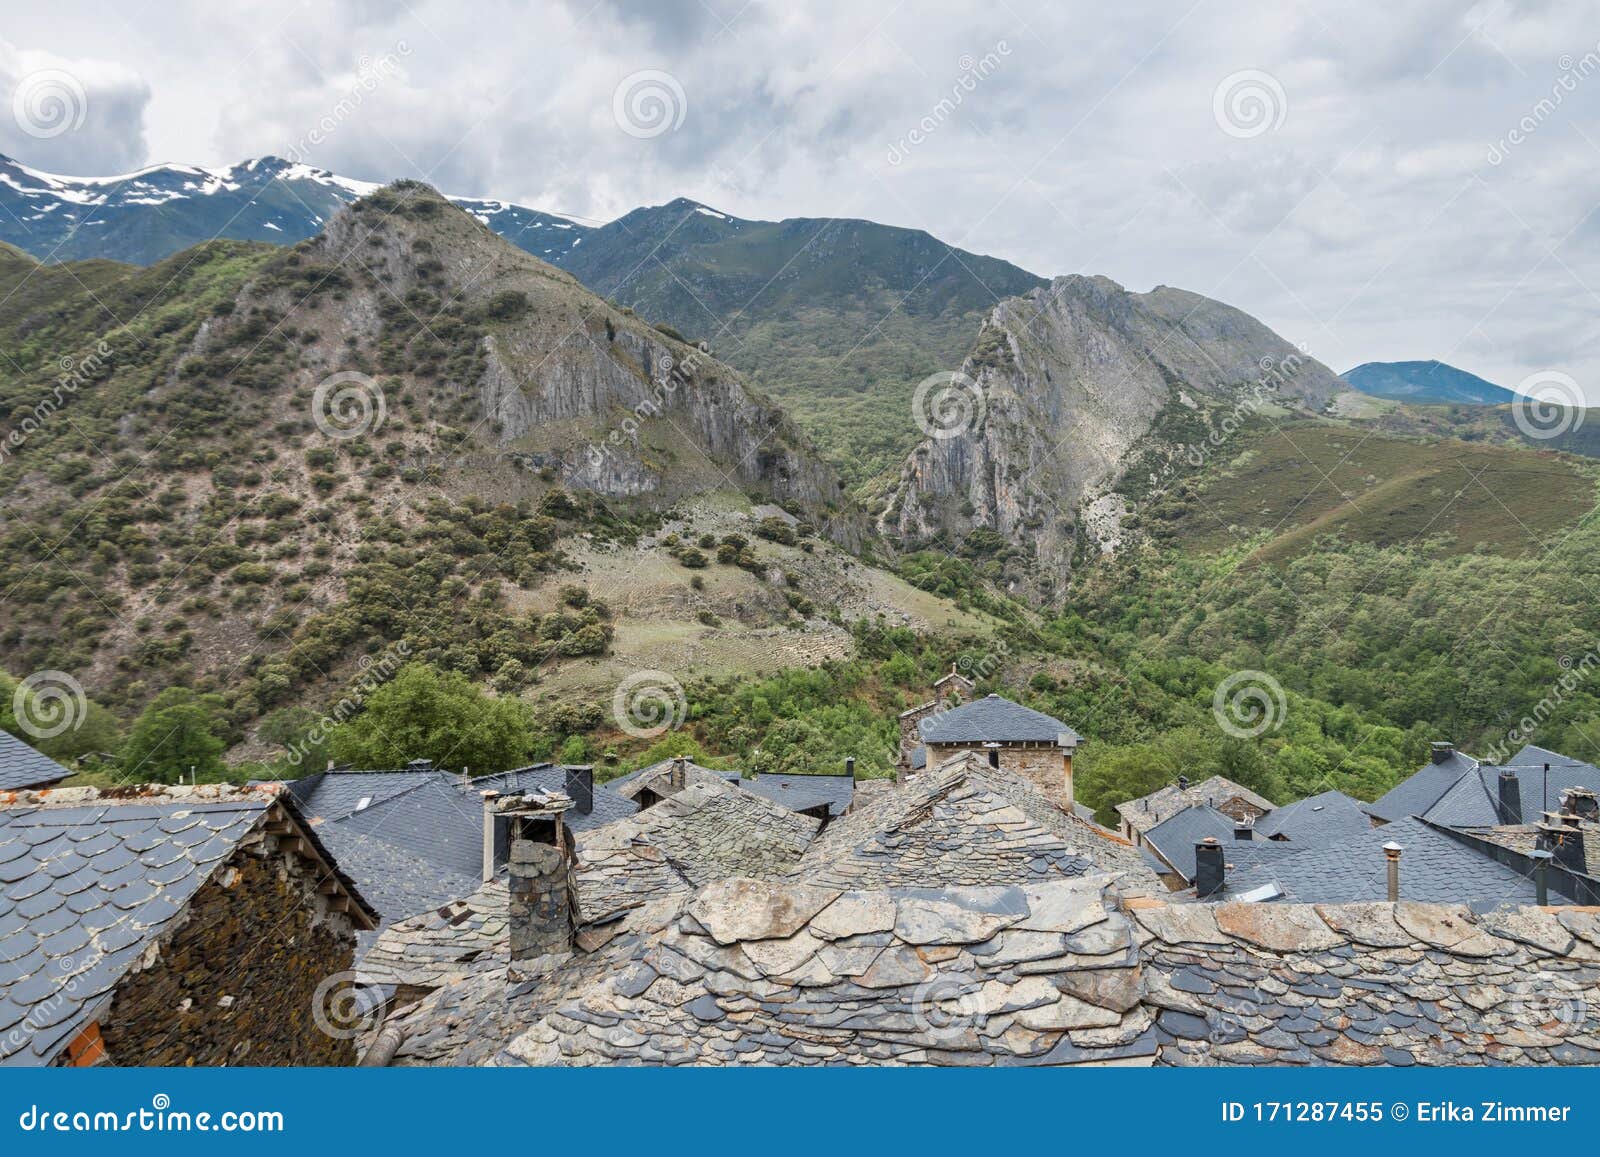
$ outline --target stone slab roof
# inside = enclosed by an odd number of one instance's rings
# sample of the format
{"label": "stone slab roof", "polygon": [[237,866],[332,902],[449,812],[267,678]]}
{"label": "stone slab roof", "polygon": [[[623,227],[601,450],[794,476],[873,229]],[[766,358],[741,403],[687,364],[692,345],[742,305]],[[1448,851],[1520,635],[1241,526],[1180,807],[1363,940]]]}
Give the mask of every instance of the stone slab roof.
{"label": "stone slab roof", "polygon": [[[580,857],[587,863],[598,863],[602,851],[639,841],[653,846],[694,886],[729,875],[776,876],[792,870],[816,835],[821,822],[719,779],[700,781],[628,819],[615,822],[579,841]],[[585,904],[580,884],[580,904]]]}
{"label": "stone slab roof", "polygon": [[70,770],[57,763],[22,740],[4,731],[0,731],[0,792],[46,787],[61,782],[73,774]]}
{"label": "stone slab roof", "polygon": [[[46,1064],[93,1018],[121,978],[182,911],[201,886],[268,817],[292,818],[320,854],[326,850],[274,788],[237,788],[226,784],[194,787],[145,787],[104,793],[90,787],[23,793],[0,800],[0,1064]],[[332,876],[361,909],[354,917],[358,927],[370,926],[372,914],[341,872]]]}
{"label": "stone slab roof", "polygon": [[832,887],[946,886],[1000,884],[1105,871],[1123,873],[1143,887],[1161,887],[1135,848],[1109,832],[1062,810],[1017,773],[989,767],[981,755],[966,753],[863,801],[849,814],[831,823],[810,847],[792,875]]}
{"label": "stone slab roof", "polygon": [[1195,1065],[1292,1064],[1339,1065],[1600,1064],[1600,1014],[1586,997],[1600,987],[1600,918],[1588,910],[1514,909],[1481,916],[1450,905],[1169,905],[1145,898],[1120,906],[1105,876],[1010,887],[841,891],[796,883],[730,879],[653,905],[649,918],[596,952],[532,984],[508,986],[503,963],[485,959],[394,1022],[407,1035],[396,1064],[580,1065],[873,1064],[992,1066],[1087,1064]]}
{"label": "stone slab roof", "polygon": [[984,697],[927,717],[918,722],[919,732],[924,742],[938,744],[992,742],[1033,742],[1056,743],[1065,735],[1068,746],[1077,746],[1082,738],[1070,727],[1059,720],[994,694]]}
{"label": "stone slab roof", "polygon": [[[1381,900],[1387,897],[1387,868],[1382,846],[1392,841],[1401,845],[1400,894],[1403,899],[1434,903],[1462,903],[1481,908],[1535,903],[1537,893],[1531,879],[1470,848],[1416,818],[1407,818],[1332,844],[1308,849],[1231,875],[1217,901],[1234,898],[1242,892],[1274,884],[1285,902],[1338,903]],[[1551,892],[1551,903],[1566,902],[1557,893]]]}
{"label": "stone slab roof", "polygon": [[1144,1006],[1154,1012],[1160,1065],[1308,1064],[1363,1065],[1600,1064],[1600,1012],[1591,997],[1600,987],[1600,921],[1592,911],[1525,908],[1475,916],[1464,907],[1403,902],[1338,905],[1227,904],[1218,906],[1150,906],[1135,908],[1144,970]]}
{"label": "stone slab roof", "polygon": [[1144,833],[1175,813],[1197,805],[1219,807],[1230,799],[1241,798],[1260,811],[1271,811],[1275,805],[1260,795],[1220,775],[1181,788],[1176,784],[1169,784],[1143,797],[1115,805],[1115,811],[1137,832]]}
{"label": "stone slab roof", "polygon": [[595,1065],[636,1064],[1026,1064],[1149,1063],[1154,1054],[1153,1018],[1141,1008],[1133,925],[1106,897],[1104,877],[1001,887],[846,892],[790,882],[725,879],[658,911],[649,926],[609,944],[604,959],[508,996],[502,973],[484,972],[429,999],[398,1026],[416,1034],[401,1050],[398,1062]]}
{"label": "stone slab roof", "polygon": [[359,963],[358,982],[366,986],[434,988],[460,981],[473,974],[482,962],[504,968],[509,958],[508,914],[509,908],[507,884],[497,879],[455,900],[397,922],[384,929]]}
{"label": "stone slab roof", "polygon": [[757,773],[754,778],[740,783],[744,790],[757,794],[796,811],[806,811],[826,806],[830,817],[840,816],[848,810],[854,798],[855,776],[848,774],[831,775],[779,774]]}

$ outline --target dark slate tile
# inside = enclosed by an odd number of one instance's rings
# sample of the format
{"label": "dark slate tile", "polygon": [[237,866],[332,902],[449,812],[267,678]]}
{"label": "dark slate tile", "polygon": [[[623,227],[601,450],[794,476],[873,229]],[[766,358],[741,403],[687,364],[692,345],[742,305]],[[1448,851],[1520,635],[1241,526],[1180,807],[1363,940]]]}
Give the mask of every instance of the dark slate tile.
{"label": "dark slate tile", "polygon": [[1168,1009],[1160,1013],[1158,1022],[1163,1029],[1176,1037],[1193,1040],[1203,1040],[1209,1038],[1210,1028],[1205,1019],[1190,1014]]}

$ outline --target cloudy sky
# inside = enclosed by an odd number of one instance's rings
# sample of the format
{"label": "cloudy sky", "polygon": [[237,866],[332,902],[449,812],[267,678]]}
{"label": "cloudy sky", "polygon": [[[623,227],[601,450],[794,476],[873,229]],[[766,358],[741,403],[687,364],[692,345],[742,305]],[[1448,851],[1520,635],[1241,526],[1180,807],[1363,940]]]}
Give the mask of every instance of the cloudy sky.
{"label": "cloudy sky", "polygon": [[1384,3],[1332,6],[1284,2],[1069,3],[701,0],[353,1],[345,4],[56,0],[50,5],[9,4],[0,32],[0,86],[16,103],[20,79],[60,70],[86,93],[82,125],[47,139],[15,132],[15,118],[0,116],[0,149],[44,170],[101,175],[164,160],[216,165],[301,148],[316,164],[363,179],[421,176],[452,194],[492,196],[599,220],[682,194],[741,217],[854,216],[911,226],[1045,274],[1103,273],[1138,291],[1169,283],[1218,297],[1251,312],[1340,371],[1362,361],[1438,357],[1512,387],[1532,373],[1567,372],[1600,401],[1600,4],[1586,2]]}

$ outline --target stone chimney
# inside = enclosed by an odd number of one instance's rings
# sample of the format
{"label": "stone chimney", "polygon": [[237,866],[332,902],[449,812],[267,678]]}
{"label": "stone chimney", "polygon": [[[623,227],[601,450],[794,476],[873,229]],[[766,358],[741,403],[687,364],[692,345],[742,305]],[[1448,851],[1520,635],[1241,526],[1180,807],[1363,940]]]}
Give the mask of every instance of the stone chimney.
{"label": "stone chimney", "polygon": [[1062,754],[1063,777],[1062,790],[1064,811],[1072,812],[1075,804],[1073,764],[1073,758],[1077,742],[1074,736],[1067,732],[1062,732],[1058,734],[1057,744]]}
{"label": "stone chimney", "polygon": [[1214,837],[1207,837],[1196,843],[1196,864],[1195,885],[1197,898],[1205,899],[1221,891],[1225,880],[1225,858],[1222,846]]}
{"label": "stone chimney", "polygon": [[1517,825],[1522,823],[1522,807],[1519,782],[1516,772],[1510,768],[1505,768],[1499,773],[1498,786],[1497,817],[1501,825]]}
{"label": "stone chimney", "polygon": [[593,813],[594,795],[594,775],[592,765],[576,765],[565,767],[565,791],[572,800],[576,813],[584,815]]}
{"label": "stone chimney", "polygon": [[510,824],[510,851],[508,863],[510,964],[508,976],[514,983],[540,976],[570,956],[573,949],[575,900],[572,877],[574,855],[570,834],[562,817],[574,804],[566,794],[551,791],[497,799],[496,810]]}
{"label": "stone chimney", "polygon": [[1387,898],[1390,903],[1397,903],[1400,898],[1400,862],[1403,849],[1398,843],[1391,841],[1382,846],[1386,861],[1387,877]]}
{"label": "stone chimney", "polygon": [[481,793],[483,801],[482,879],[485,884],[494,879],[496,872],[496,834],[498,819],[496,803],[500,793],[492,790],[486,790]]}
{"label": "stone chimney", "polygon": [[1562,798],[1562,814],[1574,816],[1581,822],[1600,823],[1600,799],[1593,790],[1583,787],[1574,787],[1564,792]]}
{"label": "stone chimney", "polygon": [[1570,872],[1586,875],[1588,871],[1583,822],[1597,822],[1597,802],[1595,792],[1585,788],[1572,788],[1562,794],[1562,810],[1558,813],[1545,813],[1544,822],[1539,825],[1538,848],[1552,853],[1556,863]]}
{"label": "stone chimney", "polygon": [[1432,763],[1440,763],[1447,762],[1455,753],[1455,747],[1452,741],[1433,741],[1430,743],[1431,759]]}
{"label": "stone chimney", "polygon": [[675,791],[684,789],[687,785],[687,758],[680,756],[672,759],[668,780],[669,786]]}

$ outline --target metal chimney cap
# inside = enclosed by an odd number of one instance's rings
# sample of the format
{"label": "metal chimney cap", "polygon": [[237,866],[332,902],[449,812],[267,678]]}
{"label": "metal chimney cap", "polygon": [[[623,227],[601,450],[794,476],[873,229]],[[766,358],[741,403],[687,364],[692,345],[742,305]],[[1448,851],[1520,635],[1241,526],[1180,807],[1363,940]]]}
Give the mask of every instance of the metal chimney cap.
{"label": "metal chimney cap", "polygon": [[1554,858],[1553,853],[1547,850],[1535,849],[1528,853],[1529,857],[1536,861],[1548,861]]}
{"label": "metal chimney cap", "polygon": [[1383,845],[1382,850],[1388,855],[1392,857],[1397,857],[1403,852],[1403,847],[1394,841],[1391,841]]}

